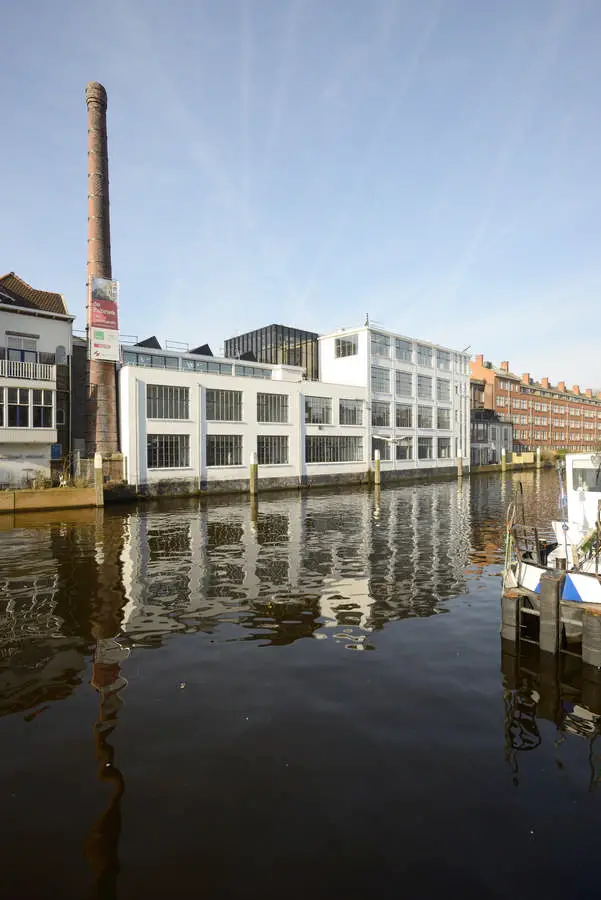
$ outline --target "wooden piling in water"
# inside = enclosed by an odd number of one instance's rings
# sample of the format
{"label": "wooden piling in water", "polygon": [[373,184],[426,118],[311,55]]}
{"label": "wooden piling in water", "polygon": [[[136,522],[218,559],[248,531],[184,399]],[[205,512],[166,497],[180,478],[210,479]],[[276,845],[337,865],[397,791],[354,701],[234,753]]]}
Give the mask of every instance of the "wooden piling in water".
{"label": "wooden piling in water", "polygon": [[249,478],[249,488],[251,496],[257,495],[258,489],[258,460],[256,451],[252,451],[250,455]]}
{"label": "wooden piling in water", "polygon": [[379,450],[374,450],[374,484],[378,486],[381,485],[381,455]]}

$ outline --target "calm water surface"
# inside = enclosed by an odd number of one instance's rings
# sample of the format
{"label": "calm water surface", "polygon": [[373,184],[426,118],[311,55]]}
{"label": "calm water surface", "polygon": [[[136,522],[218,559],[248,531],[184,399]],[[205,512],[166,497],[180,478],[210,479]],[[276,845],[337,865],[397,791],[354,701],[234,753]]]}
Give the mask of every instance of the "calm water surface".
{"label": "calm water surface", "polygon": [[[264,498],[255,517],[246,501],[204,505],[190,501],[17,519],[0,521],[0,775],[3,898],[110,898],[439,897],[592,897],[598,893],[597,851],[601,805],[598,689],[584,680],[577,661],[542,663],[535,650],[518,659],[500,645],[499,622],[504,513],[515,479],[481,475],[463,482],[400,487],[375,494],[361,491]],[[521,473],[531,522],[546,525],[558,508],[555,474]]]}

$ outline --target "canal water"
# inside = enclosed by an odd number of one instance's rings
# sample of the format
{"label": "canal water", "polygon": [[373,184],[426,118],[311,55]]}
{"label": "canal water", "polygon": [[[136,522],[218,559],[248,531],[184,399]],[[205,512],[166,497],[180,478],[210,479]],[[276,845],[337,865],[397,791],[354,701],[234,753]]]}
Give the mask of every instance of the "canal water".
{"label": "canal water", "polygon": [[2,813],[2,896],[9,898],[206,898],[437,897],[595,896],[598,887],[597,852],[601,802],[601,743],[595,744],[600,710],[576,660],[547,663],[533,650],[519,658],[500,642],[499,622],[505,510],[515,483],[522,480],[530,523],[546,526],[557,510],[557,484],[553,471],[384,489],[379,497],[365,490],[269,496],[253,511],[246,500],[186,501],[0,520],[0,793]]}

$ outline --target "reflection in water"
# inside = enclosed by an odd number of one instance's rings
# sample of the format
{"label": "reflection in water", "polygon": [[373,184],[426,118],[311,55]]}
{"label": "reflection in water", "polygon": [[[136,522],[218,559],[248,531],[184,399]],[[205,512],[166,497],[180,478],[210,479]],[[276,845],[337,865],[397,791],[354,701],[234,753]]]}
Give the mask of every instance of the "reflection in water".
{"label": "reflection in water", "polygon": [[469,483],[459,490],[454,482],[387,492],[375,497],[365,492],[262,502],[257,512],[244,504],[232,508],[206,507],[160,514],[143,507],[127,517],[122,560],[127,601],[123,629],[134,642],[155,643],[169,631],[212,630],[219,624],[232,623],[247,629],[246,637],[280,645],[308,636],[335,637],[340,626],[347,641],[362,643],[367,633],[394,619],[431,615],[442,602],[464,590],[464,572],[470,553]]}
{"label": "reflection in water", "polygon": [[115,763],[115,750],[109,739],[115,730],[122,702],[120,694],[128,683],[121,673],[121,664],[129,656],[129,650],[116,640],[121,631],[122,611],[125,601],[122,585],[121,558],[123,539],[123,528],[119,519],[105,518],[100,511],[95,539],[95,566],[92,575],[96,582],[90,614],[90,631],[96,642],[92,666],[91,684],[98,694],[99,700],[98,718],[94,727],[94,739],[99,779],[107,785],[109,797],[105,809],[93,824],[84,842],[84,851],[94,877],[97,897],[106,900],[117,897],[117,878],[119,871],[118,849],[121,830],[121,801],[125,788],[124,776]]}
{"label": "reflection in water", "polygon": [[515,785],[519,783],[521,754],[536,750],[543,744],[542,721],[551,722],[555,728],[553,739],[557,763],[561,766],[561,749],[568,735],[575,735],[588,741],[589,790],[596,789],[601,779],[601,747],[596,747],[596,740],[601,730],[601,673],[592,667],[583,665],[580,658],[562,654],[555,656],[542,652],[535,645],[522,643],[518,646],[510,642],[502,641],[503,698],[505,711],[505,757],[510,767]]}
{"label": "reflection in water", "polygon": [[[255,785],[242,804],[220,794],[215,822],[235,820],[261,796],[257,816],[273,792],[292,797],[287,758],[296,754],[298,792],[307,798],[324,793],[345,772],[345,790],[324,806],[326,838],[363,817],[335,813],[348,791],[372,823],[378,816],[361,792],[366,770],[377,780],[380,763],[392,766],[391,781],[369,795],[391,798],[389,835],[396,834],[400,771],[416,771],[439,726],[438,747],[447,742],[450,755],[462,728],[461,754],[470,757],[484,727],[476,714],[460,727],[471,681],[492,672],[494,697],[485,695],[486,709],[494,708],[500,687],[494,656],[454,652],[459,633],[485,626],[496,647],[506,497],[511,496],[511,480],[482,476],[461,481],[366,491],[262,497],[259,504],[235,501],[206,504],[193,501],[94,511],[58,522],[29,519],[0,534],[0,720],[20,748],[34,732],[45,737],[65,724],[50,717],[67,697],[95,706],[77,731],[86,735],[94,718],[93,743],[102,796],[100,813],[85,801],[85,822],[76,839],[99,898],[116,898],[125,843],[122,839],[124,733],[139,739],[133,711],[152,721],[153,747],[144,746],[149,775],[128,762],[128,802],[136,816],[145,815],[143,783],[150,784],[173,754],[185,764],[187,751],[195,757],[182,782],[171,772],[167,791],[195,792],[200,779],[210,795],[213,764],[227,786],[240,770],[238,785]],[[560,763],[566,741],[590,743],[588,784],[598,784],[598,759],[594,743],[601,715],[601,687],[588,673],[575,673],[573,659],[552,673],[538,660],[515,657],[504,647],[502,666],[505,719],[495,719],[492,743],[497,747],[505,726],[506,754],[517,784],[525,752],[543,754],[549,743],[543,723],[548,720],[556,730],[553,750]],[[528,510],[534,521],[547,522],[557,506],[555,480],[523,475]],[[422,621],[386,631],[388,635],[412,634],[402,679],[396,643],[387,658],[383,629],[393,621],[425,618],[444,612],[433,628]],[[182,709],[169,718],[174,701],[154,706],[165,672],[177,685],[182,677],[198,678],[199,686],[176,692]],[[437,671],[429,635],[435,632],[459,662],[450,677]],[[139,679],[128,658],[130,652],[155,675]],[[461,796],[448,804],[455,810],[469,791],[469,777],[461,774]],[[306,741],[316,727],[330,729],[322,742]],[[42,739],[34,763],[42,770],[47,761]],[[436,782],[438,762],[431,755],[426,777]],[[240,840],[233,825],[223,833],[230,847]],[[281,741],[281,752],[260,767],[273,744]],[[473,608],[447,601],[470,593]],[[419,781],[411,776],[402,783],[409,797]],[[253,720],[259,730],[256,743],[246,744]],[[183,812],[179,837],[185,841],[190,830]],[[327,771],[331,759],[341,760],[341,771]],[[167,667],[158,676],[149,659]],[[377,650],[353,656],[343,650]],[[195,640],[176,640],[181,635],[198,635]],[[315,810],[302,820],[316,822]],[[456,699],[449,715],[448,695]]]}

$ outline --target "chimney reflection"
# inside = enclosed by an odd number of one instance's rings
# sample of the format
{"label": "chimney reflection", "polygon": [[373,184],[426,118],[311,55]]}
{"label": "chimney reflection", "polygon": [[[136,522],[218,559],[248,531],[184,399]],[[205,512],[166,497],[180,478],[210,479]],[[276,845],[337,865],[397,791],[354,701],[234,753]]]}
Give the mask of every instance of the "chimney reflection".
{"label": "chimney reflection", "polygon": [[97,691],[99,699],[98,717],[94,727],[94,739],[99,778],[108,788],[109,797],[105,809],[93,824],[84,841],[84,852],[95,879],[96,897],[103,898],[117,897],[117,878],[119,871],[118,849],[121,830],[121,801],[125,788],[124,776],[115,763],[115,750],[109,739],[115,730],[122,704],[121,693],[128,683],[121,673],[121,664],[129,656],[129,649],[121,644],[117,638],[121,633],[125,597],[122,580],[123,522],[120,516],[108,516],[99,508],[96,525],[94,585],[91,594],[90,629],[95,642],[95,650],[92,664],[91,685]]}

